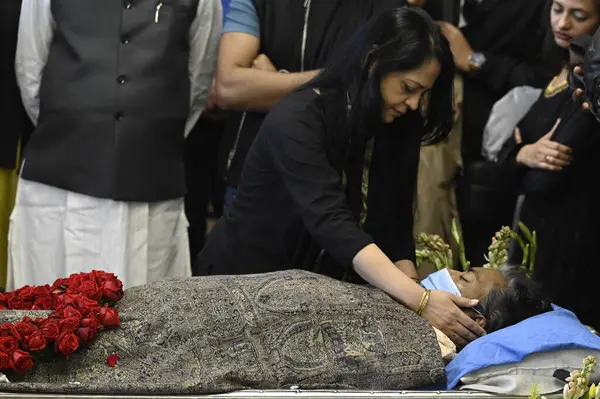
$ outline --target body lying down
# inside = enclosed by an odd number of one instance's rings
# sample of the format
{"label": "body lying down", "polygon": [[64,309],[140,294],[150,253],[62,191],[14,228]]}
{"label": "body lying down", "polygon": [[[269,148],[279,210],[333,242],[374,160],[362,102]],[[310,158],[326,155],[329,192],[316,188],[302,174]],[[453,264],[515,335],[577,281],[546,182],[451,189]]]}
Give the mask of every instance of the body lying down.
{"label": "body lying down", "polygon": [[[286,271],[268,274],[247,276],[216,276],[164,281],[128,289],[117,307],[121,320],[121,328],[102,332],[92,345],[70,356],[68,361],[54,358],[36,362],[36,367],[25,376],[9,375],[10,383],[0,387],[4,391],[60,393],[167,394],[201,394],[253,388],[278,389],[296,385],[303,389],[345,389],[398,390],[445,384],[445,375],[439,340],[447,341],[440,332],[438,336],[428,322],[376,289],[344,283],[305,271]],[[467,273],[452,273],[456,285],[463,295],[482,299],[480,307],[468,313],[489,331],[500,328],[547,309],[546,303],[538,298],[525,279],[513,274],[484,269],[475,269]],[[34,312],[5,311],[0,313],[0,322],[15,321],[23,316],[38,317]],[[111,369],[105,359],[114,352],[120,357],[117,366]]]}

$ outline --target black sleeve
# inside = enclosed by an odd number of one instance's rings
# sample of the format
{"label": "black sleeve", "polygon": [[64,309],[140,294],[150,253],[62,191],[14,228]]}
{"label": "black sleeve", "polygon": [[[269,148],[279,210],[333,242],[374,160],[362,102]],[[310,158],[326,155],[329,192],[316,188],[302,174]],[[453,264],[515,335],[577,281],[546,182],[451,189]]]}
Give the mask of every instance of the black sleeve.
{"label": "black sleeve", "polygon": [[554,75],[543,65],[537,62],[527,61],[509,56],[484,52],[486,60],[480,70],[470,76],[480,83],[486,86],[491,90],[498,93],[505,93],[514,87],[523,86],[544,87]]}
{"label": "black sleeve", "polygon": [[[572,164],[561,171],[551,171],[539,169],[527,169],[522,179],[521,185],[523,193],[534,193],[551,191],[561,187],[567,181],[572,170],[575,165],[590,156],[589,152],[596,148],[600,134],[600,126],[592,115],[577,108],[572,114],[562,119],[560,124],[554,134],[552,140],[569,147],[573,150],[573,160]],[[570,104],[569,109],[577,106],[573,104]]]}
{"label": "black sleeve", "polygon": [[263,128],[275,168],[280,175],[300,214],[306,227],[314,240],[338,262],[343,265],[351,265],[354,258],[361,249],[374,242],[372,237],[363,230],[349,208],[343,186],[339,174],[330,164],[325,151],[325,142],[326,126],[319,110],[313,104],[300,110],[281,109],[270,114]]}

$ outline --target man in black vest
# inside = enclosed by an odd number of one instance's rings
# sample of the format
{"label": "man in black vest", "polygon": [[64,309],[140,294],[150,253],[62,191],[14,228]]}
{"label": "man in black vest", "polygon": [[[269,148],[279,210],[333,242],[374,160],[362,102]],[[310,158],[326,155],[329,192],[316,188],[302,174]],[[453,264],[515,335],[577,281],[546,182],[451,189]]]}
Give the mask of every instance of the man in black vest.
{"label": "man in black vest", "polygon": [[316,76],[331,53],[347,39],[372,16],[386,9],[411,5],[423,6],[424,0],[232,0],[226,22],[220,48],[216,84],[218,103],[221,108],[235,110],[225,129],[225,135],[221,155],[221,165],[228,187],[225,202],[225,210],[232,200],[240,178],[240,173],[250,147],[256,136],[266,114],[277,101]]}
{"label": "man in black vest", "polygon": [[222,16],[221,0],[23,0],[16,60],[17,76],[26,110],[37,126],[26,151],[10,235],[9,288],[47,283],[71,273],[100,269],[117,274],[126,286],[133,286],[173,276],[189,276],[191,272],[183,200],[185,185],[183,158],[184,137],[197,120],[207,100],[212,83]]}

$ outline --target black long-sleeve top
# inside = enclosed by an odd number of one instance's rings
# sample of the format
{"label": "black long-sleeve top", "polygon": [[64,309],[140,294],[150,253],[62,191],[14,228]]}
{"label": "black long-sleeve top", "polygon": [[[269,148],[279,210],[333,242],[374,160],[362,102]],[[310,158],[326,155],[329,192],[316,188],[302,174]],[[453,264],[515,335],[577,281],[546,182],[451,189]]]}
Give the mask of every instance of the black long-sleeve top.
{"label": "black long-sleeve top", "polygon": [[[600,208],[598,204],[597,182],[600,169],[596,154],[600,148],[600,126],[591,114],[581,111],[578,105],[571,101],[571,90],[566,90],[551,97],[542,95],[519,124],[523,143],[518,146],[512,138],[505,146],[498,159],[507,167],[513,170],[520,191],[526,195],[519,218],[531,229],[537,231],[538,243],[534,277],[541,282],[556,303],[575,312],[583,323],[600,328],[597,318],[597,296],[595,291],[584,288],[586,281],[597,281],[600,276],[598,261],[600,257]],[[569,147],[573,150],[573,162],[560,172],[538,169],[531,169],[516,163],[516,155],[523,146],[534,143],[548,133],[559,117],[561,122],[551,139]],[[512,262],[520,263],[521,258],[513,258]]]}
{"label": "black long-sleeve top", "polygon": [[353,192],[344,182],[349,137],[346,117],[347,109],[345,95],[331,94],[318,94],[314,89],[306,88],[293,93],[278,104],[268,116],[246,160],[240,184],[230,213],[219,220],[197,262],[198,269],[204,274],[241,274],[265,272],[294,268],[314,269],[321,249],[342,268],[349,268],[358,252],[371,243],[376,243],[393,262],[406,259],[414,261],[415,253],[413,237],[413,201],[417,173],[422,127],[422,119],[417,114],[407,114],[391,125],[379,124],[373,134],[374,146],[369,175],[369,182],[367,219],[363,227],[351,208],[348,193]]}
{"label": "black long-sleeve top", "polygon": [[466,163],[481,159],[481,148],[483,131],[493,105],[510,90],[515,87],[525,85],[543,88],[560,69],[560,65],[552,65],[541,57],[547,33],[548,9],[546,0],[485,0],[479,4],[471,5],[479,2],[467,2],[463,9],[468,24],[462,28],[462,32],[474,51],[483,53],[487,60],[478,72],[464,74],[463,137],[463,155]]}

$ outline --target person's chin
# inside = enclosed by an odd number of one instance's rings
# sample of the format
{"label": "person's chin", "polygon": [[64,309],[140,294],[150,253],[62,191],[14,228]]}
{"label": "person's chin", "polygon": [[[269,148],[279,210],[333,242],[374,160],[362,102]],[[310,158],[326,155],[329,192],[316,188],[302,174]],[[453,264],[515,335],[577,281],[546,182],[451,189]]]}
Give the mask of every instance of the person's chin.
{"label": "person's chin", "polygon": [[559,48],[567,49],[570,47],[571,43],[572,40],[568,40],[555,36],[555,42]]}

